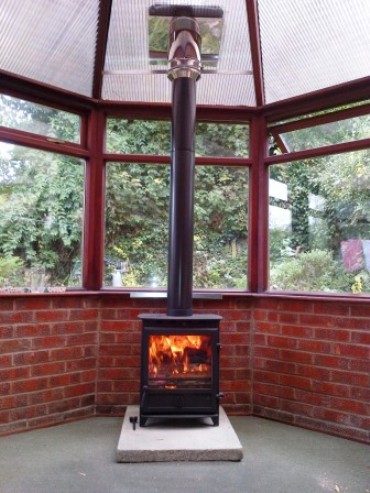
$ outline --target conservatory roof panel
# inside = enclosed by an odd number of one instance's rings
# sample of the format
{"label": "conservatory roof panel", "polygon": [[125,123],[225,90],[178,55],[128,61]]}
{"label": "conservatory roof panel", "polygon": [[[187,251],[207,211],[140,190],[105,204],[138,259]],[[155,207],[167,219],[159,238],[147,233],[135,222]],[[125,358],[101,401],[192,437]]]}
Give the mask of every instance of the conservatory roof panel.
{"label": "conservatory roof panel", "polygon": [[96,42],[96,37],[99,8],[99,0],[57,0],[24,0],[20,1],[8,0],[1,0],[0,7],[0,69],[11,73],[83,95],[90,96],[92,87]]}
{"label": "conservatory roof panel", "polygon": [[[103,99],[110,100],[157,102],[170,102],[171,94],[170,84],[167,80],[166,66],[152,66],[149,54],[149,8],[154,2],[150,0],[133,0],[125,2],[113,0],[103,79]],[[213,105],[236,105],[253,106],[255,102],[250,44],[245,0],[218,0],[217,5],[223,9],[223,24],[219,57],[215,73],[202,75],[197,86],[197,100],[200,104]],[[177,0],[173,1],[160,1],[161,5],[171,5],[214,6],[215,0]],[[162,73],[154,73],[161,69]]]}
{"label": "conservatory roof panel", "polygon": [[258,0],[265,95],[266,103],[275,102],[340,84],[370,75],[370,0],[299,0]]}
{"label": "conservatory roof panel", "polygon": [[11,74],[79,95],[108,101],[149,103],[169,103],[171,98],[171,84],[166,76],[167,66],[166,61],[153,65],[150,48],[149,8],[156,3],[167,5],[218,6],[223,10],[222,28],[216,65],[210,71],[206,66],[197,86],[197,103],[210,106],[252,107],[258,105],[278,102],[370,76],[370,1],[364,0],[208,0],[0,0],[0,87],[2,74]]}

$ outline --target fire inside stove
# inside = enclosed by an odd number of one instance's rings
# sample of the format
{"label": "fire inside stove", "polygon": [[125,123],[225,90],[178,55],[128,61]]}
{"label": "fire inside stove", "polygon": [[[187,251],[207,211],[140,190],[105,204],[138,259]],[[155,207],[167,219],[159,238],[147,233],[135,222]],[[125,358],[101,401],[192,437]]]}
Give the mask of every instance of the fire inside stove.
{"label": "fire inside stove", "polygon": [[166,389],[174,389],[191,387],[200,388],[206,388],[210,386],[212,379],[212,337],[207,335],[162,334],[164,335],[150,335],[148,343],[148,383],[150,387],[154,387]]}

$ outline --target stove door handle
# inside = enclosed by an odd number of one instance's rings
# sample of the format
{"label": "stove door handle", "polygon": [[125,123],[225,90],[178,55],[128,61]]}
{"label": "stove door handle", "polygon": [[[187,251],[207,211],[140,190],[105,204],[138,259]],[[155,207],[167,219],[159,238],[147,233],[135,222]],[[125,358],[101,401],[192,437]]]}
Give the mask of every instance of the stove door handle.
{"label": "stove door handle", "polygon": [[142,390],[143,390],[142,396],[141,398],[140,407],[142,408],[144,407],[144,403],[146,396],[146,392],[148,388],[147,386],[143,386]]}

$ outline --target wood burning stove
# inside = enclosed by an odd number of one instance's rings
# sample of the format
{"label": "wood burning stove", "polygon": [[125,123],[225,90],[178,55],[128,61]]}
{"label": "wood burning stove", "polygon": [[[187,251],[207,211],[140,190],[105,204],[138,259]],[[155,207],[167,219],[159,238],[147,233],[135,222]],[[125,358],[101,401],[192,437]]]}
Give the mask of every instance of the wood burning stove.
{"label": "wood burning stove", "polygon": [[169,39],[169,77],[172,82],[172,123],[171,182],[168,271],[167,314],[142,314],[142,351],[140,405],[140,426],[144,426],[149,418],[187,418],[210,417],[216,426],[219,421],[219,324],[221,317],[214,315],[192,315],[193,231],[195,144],[196,83],[201,74],[201,40],[199,26],[194,16],[219,19],[223,11],[216,7],[200,7],[155,5],[150,10],[151,15],[171,16]]}
{"label": "wood burning stove", "polygon": [[142,355],[141,378],[140,413],[140,426],[144,426],[149,418],[187,418],[210,417],[214,425],[218,425],[219,417],[219,352],[220,348],[219,339],[219,322],[221,317],[214,315],[195,315],[191,317],[173,317],[165,315],[152,314],[144,314],[140,316],[143,322],[142,333]]}

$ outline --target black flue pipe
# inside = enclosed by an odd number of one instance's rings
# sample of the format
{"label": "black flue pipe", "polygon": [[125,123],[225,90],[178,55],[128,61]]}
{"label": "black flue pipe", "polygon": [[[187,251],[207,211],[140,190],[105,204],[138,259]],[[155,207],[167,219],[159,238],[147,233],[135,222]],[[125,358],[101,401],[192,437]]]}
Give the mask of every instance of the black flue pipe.
{"label": "black flue pipe", "polygon": [[170,216],[169,235],[168,280],[167,314],[171,316],[192,316],[193,244],[194,228],[194,193],[195,147],[196,97],[196,79],[188,77],[180,77],[172,81],[172,133],[171,166]]}

